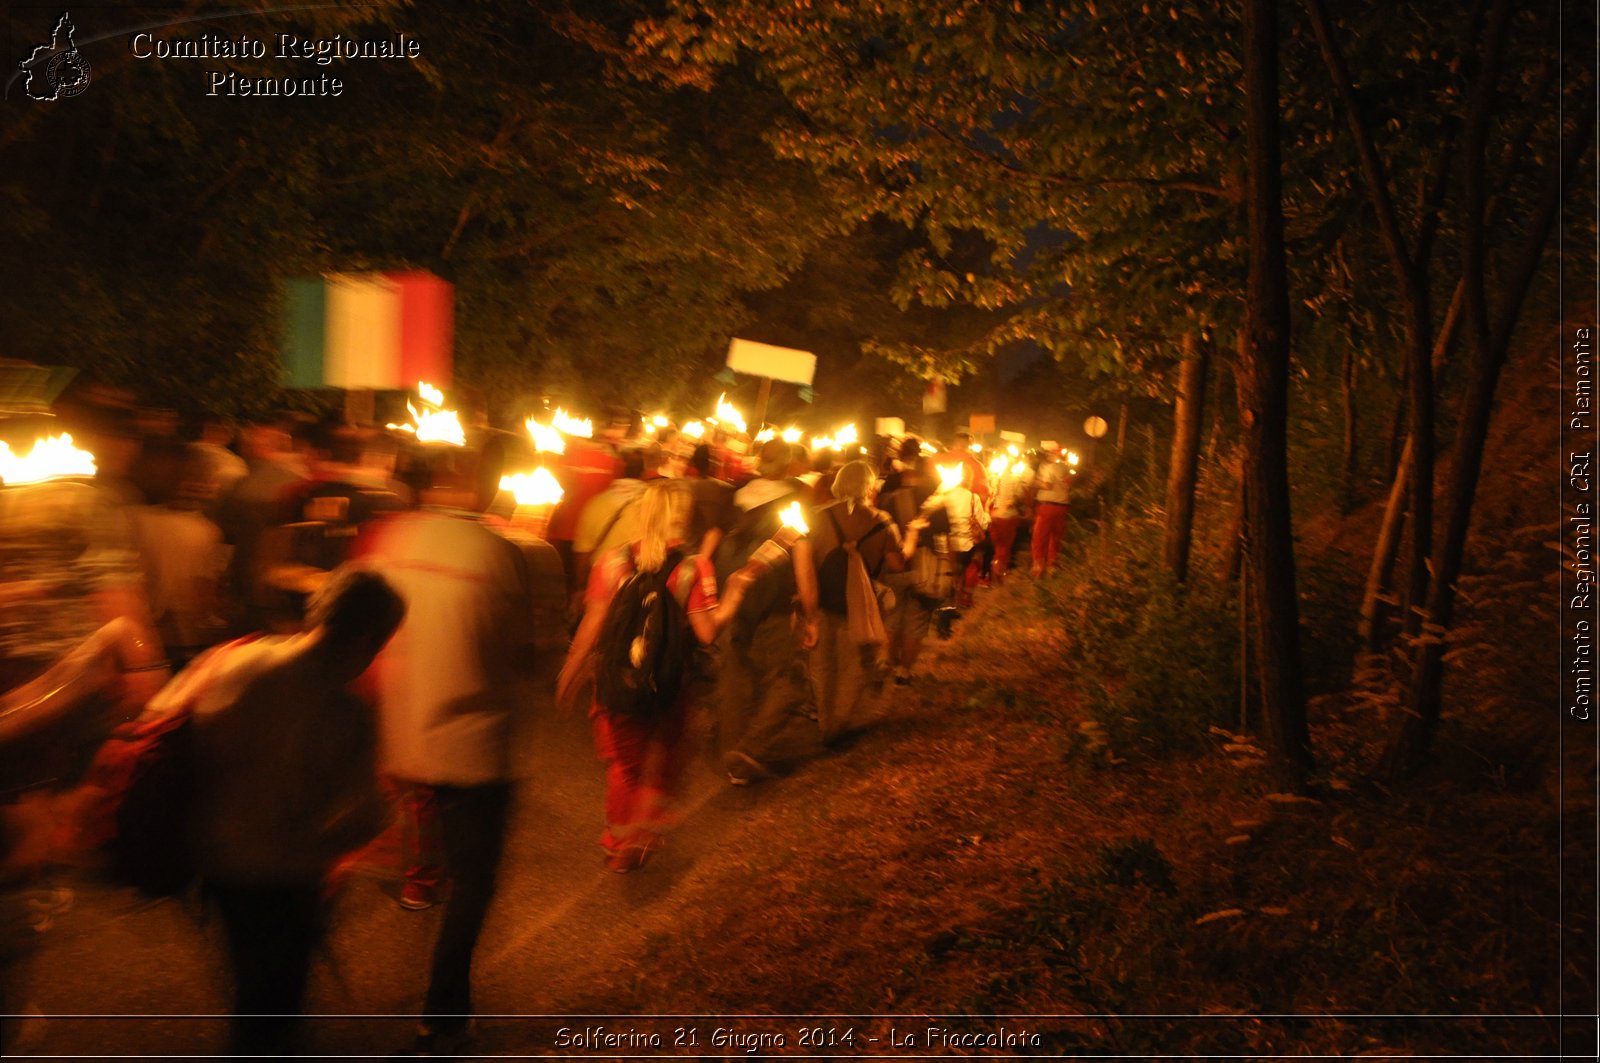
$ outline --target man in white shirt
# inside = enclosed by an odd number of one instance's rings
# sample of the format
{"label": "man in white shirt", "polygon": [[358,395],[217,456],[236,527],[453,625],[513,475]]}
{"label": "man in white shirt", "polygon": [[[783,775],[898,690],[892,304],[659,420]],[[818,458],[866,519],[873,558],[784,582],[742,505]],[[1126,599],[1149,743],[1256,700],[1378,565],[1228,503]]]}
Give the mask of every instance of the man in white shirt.
{"label": "man in white shirt", "polygon": [[498,488],[497,462],[480,462],[470,450],[437,453],[420,510],[373,523],[357,553],[384,574],[408,606],[406,619],[373,667],[380,721],[380,764],[390,777],[431,787],[436,797],[446,868],[453,883],[435,946],[416,1050],[427,1054],[464,1041],[471,1012],[470,969],[477,938],[494,893],[511,803],[513,731],[530,699],[522,679],[531,660],[534,606],[530,573],[520,549],[482,523],[482,514]]}

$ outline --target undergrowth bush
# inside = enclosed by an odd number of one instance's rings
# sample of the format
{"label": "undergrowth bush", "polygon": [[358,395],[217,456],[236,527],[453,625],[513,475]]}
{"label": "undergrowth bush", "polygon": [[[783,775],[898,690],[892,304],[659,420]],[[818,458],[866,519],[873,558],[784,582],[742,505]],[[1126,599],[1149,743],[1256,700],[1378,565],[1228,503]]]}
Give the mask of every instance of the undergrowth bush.
{"label": "undergrowth bush", "polygon": [[1235,588],[1219,584],[1199,567],[1188,585],[1176,585],[1159,562],[1160,528],[1155,521],[1143,519],[1120,526],[1114,543],[1093,543],[1057,575],[1036,584],[1044,608],[1063,623],[1074,662],[1079,666],[1078,687],[1085,708],[1117,754],[1132,750],[1155,752],[1199,748],[1212,726],[1228,726],[1236,721],[1238,692],[1238,618]]}

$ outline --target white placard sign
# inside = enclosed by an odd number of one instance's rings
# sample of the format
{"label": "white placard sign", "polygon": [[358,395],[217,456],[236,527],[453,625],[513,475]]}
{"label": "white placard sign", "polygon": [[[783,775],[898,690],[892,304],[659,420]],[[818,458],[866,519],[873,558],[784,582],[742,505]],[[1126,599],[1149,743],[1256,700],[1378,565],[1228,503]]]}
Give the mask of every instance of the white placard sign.
{"label": "white placard sign", "polygon": [[1040,444],[1040,449],[1047,451],[1054,451],[1060,448],[1057,441],[1053,440],[1043,440]]}
{"label": "white placard sign", "polygon": [[999,434],[1002,440],[1009,443],[1023,444],[1026,440],[1025,433],[1002,430]]}
{"label": "white placard sign", "polygon": [[734,338],[730,343],[726,364],[733,371],[801,385],[812,385],[817,357],[810,352],[765,344]]}
{"label": "white placard sign", "polygon": [[898,417],[880,417],[875,419],[875,435],[887,437],[902,437],[905,433],[905,424],[903,419]]}

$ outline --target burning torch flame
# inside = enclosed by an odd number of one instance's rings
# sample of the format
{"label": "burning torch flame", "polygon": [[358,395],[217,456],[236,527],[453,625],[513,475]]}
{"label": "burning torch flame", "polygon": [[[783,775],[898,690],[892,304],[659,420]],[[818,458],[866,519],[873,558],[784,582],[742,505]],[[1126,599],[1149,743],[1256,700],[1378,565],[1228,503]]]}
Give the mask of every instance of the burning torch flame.
{"label": "burning torch flame", "polygon": [[983,448],[982,444],[974,442],[974,443],[969,444],[969,450],[974,453],[980,453]]}
{"label": "burning torch flame", "polygon": [[775,429],[769,427],[763,429],[754,437],[754,441],[758,443],[764,443],[776,437],[777,434]]}
{"label": "burning torch flame", "polygon": [[547,469],[541,467],[530,473],[521,473],[502,476],[499,489],[512,493],[518,506],[555,505],[562,500],[564,492],[557,480]]}
{"label": "burning torch flame", "polygon": [[784,442],[792,444],[798,443],[802,434],[801,428],[792,426],[785,429],[782,433],[782,438]]}
{"label": "burning torch flame", "polygon": [[740,433],[744,433],[747,429],[747,424],[741,412],[735,407],[725,401],[725,392],[719,396],[715,412],[715,419],[730,426]]}
{"label": "burning torch flame", "polygon": [[1076,452],[1068,451],[1066,456],[1068,465],[1072,467],[1078,466],[1080,461],[1079,455]]}
{"label": "burning torch flame", "polygon": [[1020,450],[1016,444],[1009,444],[1006,449],[1009,455],[1014,458],[1020,457]]}
{"label": "burning torch flame", "polygon": [[559,454],[564,454],[566,446],[564,437],[555,427],[543,424],[531,417],[525,421],[525,426],[531,437],[536,451]]}
{"label": "burning torch flame", "polygon": [[797,500],[780,512],[780,520],[783,527],[795,530],[802,535],[809,534],[809,526],[805,519],[799,502]]}
{"label": "burning torch flame", "polygon": [[1011,468],[1011,472],[1013,476],[1022,476],[1029,472],[1029,467],[1027,463],[1019,460]]}
{"label": "burning torch flame", "polygon": [[811,449],[815,452],[820,452],[835,449],[836,443],[833,438],[826,436],[813,436],[811,440]]}
{"label": "burning torch flame", "polygon": [[422,401],[436,408],[442,408],[444,403],[443,393],[437,388],[426,382],[418,382],[418,395]]}
{"label": "burning torch flame", "polygon": [[408,408],[416,424],[414,431],[418,441],[426,443],[443,443],[455,446],[466,446],[465,434],[456,410],[418,410],[408,402]]}
{"label": "burning torch flame", "polygon": [[669,426],[670,422],[667,416],[663,414],[656,414],[651,419],[652,425],[657,428],[664,428]]}
{"label": "burning torch flame", "polygon": [[552,417],[552,424],[554,428],[567,435],[589,438],[593,437],[593,428],[592,421],[587,418],[580,420],[570,415],[562,408],[558,407]]}
{"label": "burning torch flame", "polygon": [[964,470],[963,464],[959,463],[952,465],[939,465],[938,469],[941,485],[941,490],[948,491],[960,486],[963,478]]}
{"label": "burning torch flame", "polygon": [[688,437],[697,439],[702,438],[705,434],[705,427],[700,421],[692,421],[682,425],[682,434]]}
{"label": "burning torch flame", "polygon": [[988,469],[990,473],[997,477],[1003,475],[1007,467],[1007,459],[1005,455],[996,455],[989,464]]}
{"label": "burning torch flame", "polygon": [[834,438],[835,447],[840,448],[859,443],[859,437],[855,424],[850,424],[836,430]]}
{"label": "burning torch flame", "polygon": [[92,454],[74,446],[71,435],[64,433],[35,441],[26,457],[14,455],[6,443],[0,441],[0,483],[15,485],[40,483],[55,479],[71,477],[93,477],[96,472],[95,460]]}

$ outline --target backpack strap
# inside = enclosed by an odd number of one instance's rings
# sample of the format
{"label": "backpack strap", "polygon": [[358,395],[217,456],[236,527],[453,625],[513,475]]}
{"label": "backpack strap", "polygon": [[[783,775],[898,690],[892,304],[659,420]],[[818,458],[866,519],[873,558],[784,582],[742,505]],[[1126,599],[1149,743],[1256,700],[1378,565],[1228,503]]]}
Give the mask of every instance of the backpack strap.
{"label": "backpack strap", "polygon": [[609,535],[625,512],[636,502],[638,498],[630,498],[622,503],[613,513],[604,526],[595,543],[594,552],[598,553]]}

